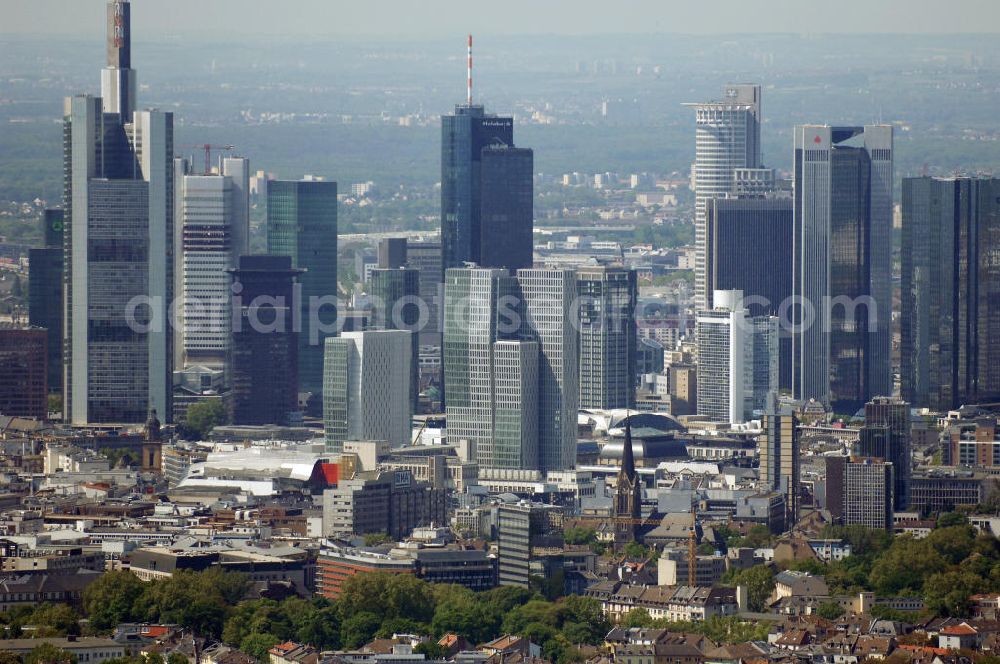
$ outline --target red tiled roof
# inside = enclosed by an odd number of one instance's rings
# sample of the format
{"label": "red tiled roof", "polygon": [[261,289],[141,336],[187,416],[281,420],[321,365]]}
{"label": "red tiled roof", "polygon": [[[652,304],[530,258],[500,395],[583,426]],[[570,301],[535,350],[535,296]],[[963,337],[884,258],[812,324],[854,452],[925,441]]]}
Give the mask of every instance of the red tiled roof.
{"label": "red tiled roof", "polygon": [[927,646],[903,645],[899,645],[898,649],[911,652],[943,656],[948,655],[951,651],[947,649]]}
{"label": "red tiled roof", "polygon": [[957,625],[947,626],[941,629],[941,634],[956,636],[973,636],[978,633],[975,629],[964,623]]}

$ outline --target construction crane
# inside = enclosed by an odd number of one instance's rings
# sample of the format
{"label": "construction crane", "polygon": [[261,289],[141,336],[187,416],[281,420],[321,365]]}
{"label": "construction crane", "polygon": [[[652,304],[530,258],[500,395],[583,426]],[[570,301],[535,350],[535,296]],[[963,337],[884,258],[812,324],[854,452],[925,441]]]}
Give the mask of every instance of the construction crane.
{"label": "construction crane", "polygon": [[198,144],[184,145],[180,147],[187,148],[200,149],[204,150],[204,174],[207,175],[211,174],[211,154],[212,150],[225,151],[230,152],[235,149],[235,145],[216,145],[205,143],[203,144]]}
{"label": "construction crane", "polygon": [[691,508],[691,526],[688,538],[688,586],[692,588],[697,586],[697,511],[697,503],[693,502]]}
{"label": "construction crane", "polygon": [[425,418],[421,424],[421,425],[411,444],[412,446],[416,446],[419,441],[421,436],[425,430],[427,426],[427,419]]}

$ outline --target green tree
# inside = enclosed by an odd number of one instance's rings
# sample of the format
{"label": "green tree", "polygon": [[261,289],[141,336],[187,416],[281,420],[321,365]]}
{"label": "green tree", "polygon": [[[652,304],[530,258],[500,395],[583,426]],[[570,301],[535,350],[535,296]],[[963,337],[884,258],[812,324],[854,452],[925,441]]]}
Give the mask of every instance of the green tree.
{"label": "green tree", "polygon": [[42,642],[28,653],[23,656],[23,660],[24,664],[76,664],[77,660],[76,655],[57,647],[50,642]]}
{"label": "green tree", "polygon": [[766,526],[758,524],[751,527],[743,539],[742,546],[757,548],[761,548],[769,546],[773,543],[773,536]]}
{"label": "green tree", "polygon": [[169,577],[150,584],[140,601],[146,619],[179,624],[199,635],[217,638],[221,636],[230,607],[244,595],[248,581],[241,575],[235,575],[215,568],[197,573],[185,570],[176,571]]}
{"label": "green tree", "polygon": [[636,627],[650,627],[653,625],[653,621],[646,609],[640,608],[635,608],[625,615],[621,623],[622,626],[627,628]]}
{"label": "green tree", "polygon": [[366,547],[373,547],[392,542],[394,540],[386,533],[378,532],[380,533],[368,533],[363,536],[364,543]]}
{"label": "green tree", "polygon": [[570,595],[562,599],[558,608],[561,619],[561,629],[571,643],[582,644],[599,645],[612,627],[603,612],[599,601],[592,598],[575,595]]}
{"label": "green tree", "polygon": [[20,656],[14,653],[6,651],[0,651],[0,664],[22,664],[22,660]]}
{"label": "green tree", "polygon": [[429,584],[410,575],[377,572],[352,576],[343,583],[338,602],[342,619],[346,620],[357,613],[369,613],[380,617],[384,620],[403,618],[420,623],[430,623],[434,614],[434,599]]}
{"label": "green tree", "polygon": [[377,614],[365,610],[346,617],[341,624],[341,641],[346,648],[357,648],[367,643],[374,637],[382,622]]}
{"label": "green tree", "polygon": [[28,618],[30,624],[42,627],[44,631],[36,632],[36,636],[55,636],[80,635],[79,616],[68,604],[59,604],[47,603],[36,607]]}
{"label": "green tree", "polygon": [[321,649],[336,649],[340,647],[340,619],[336,606],[326,606],[314,610],[295,622],[295,640],[312,645]]}
{"label": "green tree", "polygon": [[502,632],[512,634],[521,634],[527,625],[535,623],[546,625],[555,629],[559,624],[559,617],[554,603],[541,599],[534,599],[519,607],[515,608],[507,614],[503,621]]}
{"label": "green tree", "polygon": [[963,514],[959,512],[946,512],[939,515],[936,524],[936,528],[946,528],[954,526],[962,526],[968,524],[968,518]]}
{"label": "green tree", "polygon": [[442,636],[446,633],[456,633],[475,643],[485,642],[498,634],[502,616],[498,613],[491,612],[481,603],[474,600],[462,601],[455,600],[438,605],[431,624],[431,632],[438,636]]}
{"label": "green tree", "polygon": [[82,600],[83,609],[89,619],[91,629],[101,633],[112,629],[122,622],[142,621],[145,617],[140,611],[140,606],[147,588],[146,584],[129,571],[111,571],[101,575],[84,590]]}
{"label": "green tree", "polygon": [[827,565],[816,559],[811,558],[800,560],[792,561],[787,565],[787,569],[806,572],[811,574],[824,576],[828,573],[829,569]]}
{"label": "green tree", "polygon": [[274,634],[263,633],[251,633],[240,643],[239,648],[245,653],[257,659],[258,662],[264,663],[269,661],[268,651],[275,645],[281,641]]}
{"label": "green tree", "polygon": [[186,412],[185,426],[193,438],[200,439],[205,439],[214,427],[226,423],[228,418],[224,404],[218,399],[212,399],[191,405]]}
{"label": "green tree", "polygon": [[736,616],[730,616],[724,617],[714,616],[706,621],[700,627],[700,632],[713,641],[720,643],[740,643],[755,640],[766,640],[771,623],[767,621],[756,621],[752,622],[743,620]]}
{"label": "green tree", "polygon": [[768,599],[774,589],[774,572],[768,565],[757,565],[743,570],[733,570],[727,574],[725,580],[727,584],[734,586],[746,586],[748,604],[751,611],[759,612],[764,610]]}
{"label": "green tree", "polygon": [[895,595],[903,592],[912,593],[920,591],[926,578],[932,574],[943,571],[947,565],[947,560],[928,543],[929,537],[918,541],[907,534],[895,539],[890,547],[878,556],[873,565],[869,577],[869,584],[876,592],[886,595]]}
{"label": "green tree", "polygon": [[845,611],[837,602],[832,601],[828,601],[820,604],[817,608],[816,613],[821,617],[828,620],[835,620],[841,617]]}
{"label": "green tree", "polygon": [[924,582],[923,587],[924,598],[927,606],[938,614],[956,617],[965,617],[969,615],[971,606],[969,600],[969,596],[989,590],[989,582],[975,573],[954,569],[944,572],[930,575]]}
{"label": "green tree", "polygon": [[556,661],[556,664],[571,664],[581,662],[585,662],[587,659],[583,652],[578,648],[574,646],[570,646],[563,648]]}
{"label": "green tree", "polygon": [[565,529],[564,534],[564,539],[565,543],[575,545],[590,544],[596,541],[596,532],[594,528],[582,526],[576,526]]}
{"label": "green tree", "polygon": [[414,647],[414,653],[420,654],[424,654],[427,660],[443,660],[447,655],[447,651],[445,647],[433,641],[426,641],[420,643]]}
{"label": "green tree", "polygon": [[623,553],[628,559],[635,560],[644,560],[651,557],[656,552],[636,541],[630,541],[623,548]]}
{"label": "green tree", "polygon": [[976,530],[966,523],[949,526],[938,526],[926,537],[926,544],[935,550],[950,564],[958,564],[967,558],[972,552],[976,544]]}
{"label": "green tree", "polygon": [[892,535],[883,529],[873,529],[858,525],[841,526],[829,525],[822,530],[822,537],[830,539],[844,539],[852,546],[852,555],[857,556],[871,554],[877,554],[889,548],[893,540]]}
{"label": "green tree", "polygon": [[166,660],[166,664],[189,664],[187,658],[179,653],[170,653]]}

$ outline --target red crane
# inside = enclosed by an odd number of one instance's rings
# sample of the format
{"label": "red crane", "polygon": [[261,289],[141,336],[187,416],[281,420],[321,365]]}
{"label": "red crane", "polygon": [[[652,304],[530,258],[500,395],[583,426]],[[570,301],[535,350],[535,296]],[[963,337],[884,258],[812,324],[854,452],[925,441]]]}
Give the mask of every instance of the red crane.
{"label": "red crane", "polygon": [[188,148],[203,149],[204,151],[204,174],[207,175],[211,174],[211,150],[232,151],[235,149],[235,145],[216,145],[205,143],[203,144],[198,144],[184,145],[180,147]]}

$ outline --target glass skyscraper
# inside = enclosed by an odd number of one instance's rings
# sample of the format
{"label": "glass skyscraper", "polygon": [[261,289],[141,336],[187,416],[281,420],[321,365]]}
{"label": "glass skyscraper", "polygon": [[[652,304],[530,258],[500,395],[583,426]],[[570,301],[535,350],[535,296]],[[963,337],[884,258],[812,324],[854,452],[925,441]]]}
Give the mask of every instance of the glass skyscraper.
{"label": "glass skyscraper", "polygon": [[530,149],[499,145],[493,145],[483,148],[481,156],[481,196],[479,265],[486,268],[525,269],[533,267],[533,153]]}
{"label": "glass skyscraper", "polygon": [[295,280],[303,271],[293,268],[289,256],[255,255],[240,257],[239,267],[228,270],[232,277],[234,287],[233,310],[233,337],[228,349],[233,398],[233,420],[235,424],[272,424],[287,425],[290,421],[289,414],[298,410],[298,335],[293,326],[293,295]]}
{"label": "glass skyscraper", "polygon": [[248,179],[249,169],[248,159],[231,157],[223,160],[221,174],[193,174],[187,159],[175,159],[176,197],[175,243],[179,249],[175,269],[175,291],[183,300],[180,323],[175,330],[175,366],[180,369],[186,366],[200,365],[223,369],[231,338],[230,279],[226,269],[237,267],[239,257],[249,253]]}
{"label": "glass skyscraper", "polygon": [[633,407],[636,379],[636,351],[637,335],[635,313],[637,302],[636,271],[622,267],[600,266],[577,269],[577,287],[580,300],[579,380],[580,390],[579,404],[580,408],[609,409]]}
{"label": "glass skyscraper", "polygon": [[1000,327],[1000,308],[995,303],[1000,292],[1000,267],[993,258],[993,250],[1000,245],[1000,178],[904,178],[902,197],[901,363],[901,391],[903,398],[915,405],[943,412],[967,403],[997,402],[1000,398],[1000,341],[994,336]]}
{"label": "glass skyscraper", "polygon": [[[707,236],[708,290],[742,290],[750,317],[782,315],[782,304],[792,296],[793,256],[793,206],[791,198],[739,198],[711,198],[707,203]],[[791,388],[791,336],[784,336],[779,339],[780,358],[779,367],[780,386]]]}
{"label": "glass skyscraper", "polygon": [[293,268],[306,270],[299,278],[300,288],[299,306],[301,314],[298,358],[299,390],[318,394],[322,392],[324,343],[326,337],[332,335],[313,330],[312,319],[316,316],[325,326],[332,326],[336,322],[337,275],[337,183],[317,180],[278,180],[267,183],[267,245],[269,254],[291,256]]}
{"label": "glass skyscraper", "polygon": [[[464,440],[480,467],[497,467],[500,462],[493,450],[494,407],[493,390],[493,345],[499,338],[497,304],[502,292],[511,293],[511,277],[503,270],[454,268],[446,271],[445,280],[443,362],[444,368],[449,440],[455,445]],[[527,445],[535,445],[536,435],[522,442]]]}
{"label": "glass skyscraper", "polygon": [[[448,269],[445,288],[444,364],[449,441],[467,441],[481,468],[543,471],[573,468],[576,456],[576,419],[579,399],[577,333],[572,317],[576,288],[575,274],[568,270],[518,270],[515,277],[499,269]],[[524,387],[524,374],[538,376],[530,387]],[[537,410],[522,403],[536,393]],[[514,453],[514,431],[520,432],[519,452]],[[516,390],[529,390],[521,399],[514,398]],[[529,463],[538,460],[534,466],[511,465]],[[510,346],[498,342],[522,342]],[[529,366],[536,356],[536,367]],[[534,424],[528,426],[535,411]]]}
{"label": "glass skyscraper", "polygon": [[577,418],[579,407],[579,341],[573,304],[577,296],[576,274],[571,270],[545,269],[517,270],[516,283],[521,304],[521,327],[518,333],[519,339],[538,342],[539,375],[538,439],[540,469],[544,471],[574,468],[576,462]]}
{"label": "glass skyscraper", "polygon": [[404,267],[394,269],[382,268],[373,269],[370,274],[369,293],[373,302],[372,319],[371,323],[373,329],[408,331],[412,348],[410,356],[410,392],[415,410],[418,401],[419,385],[419,334],[422,314],[426,312],[419,305],[420,273],[416,270]]}
{"label": "glass skyscraper", "polygon": [[62,209],[45,209],[43,216],[45,246],[29,250],[29,324],[33,327],[45,328],[47,332],[47,388],[49,392],[61,392],[63,379],[62,362],[63,328],[63,234],[64,218]]}
{"label": "glass skyscraper", "polygon": [[695,109],[696,127],[695,163],[692,168],[695,193],[695,290],[697,307],[711,308],[711,291],[707,286],[707,272],[709,265],[706,258],[706,209],[708,199],[727,196],[737,190],[736,169],[758,169],[761,164],[760,136],[761,114],[761,85],[727,85],[724,90],[724,99],[711,102],[687,104]]}
{"label": "glass skyscraper", "polygon": [[130,3],[114,0],[107,5],[107,66],[102,72],[102,97],[84,95],[67,98],[64,107],[64,280],[64,382],[65,418],[72,423],[144,423],[151,408],[167,421],[171,416],[173,335],[168,322],[173,293],[173,114],[159,111],[135,111],[135,73],[130,67]]}
{"label": "glass skyscraper", "polygon": [[443,258],[444,268],[461,267],[467,262],[480,263],[482,190],[481,185],[483,148],[492,145],[513,146],[513,118],[486,114],[482,105],[456,105],[454,114],[442,116],[441,169],[441,211]]}
{"label": "glass skyscraper", "polygon": [[697,412],[720,422],[741,423],[766,408],[770,395],[778,389],[778,346],[777,342],[778,322],[776,317],[763,316],[749,317],[740,290],[717,291],[713,295],[714,309],[698,311],[696,322],[698,354],[697,379]]}
{"label": "glass skyscraper", "polygon": [[794,256],[793,291],[798,301],[792,322],[800,328],[793,336],[793,392],[797,399],[815,399],[841,412],[854,413],[874,396],[893,393],[890,349],[891,327],[892,126],[840,127],[808,125],[794,128]]}
{"label": "glass skyscraper", "polygon": [[385,440],[393,447],[408,446],[411,441],[412,400],[410,392],[409,367],[413,365],[411,339],[414,334],[401,330],[371,330],[360,332],[346,332],[341,337],[329,337],[325,343],[324,376],[324,423],[327,452],[342,452],[344,440]]}
{"label": "glass skyscraper", "polygon": [[902,400],[891,397],[877,397],[864,406],[865,424],[859,431],[859,455],[868,458],[876,458],[891,463],[893,467],[893,503],[896,510],[904,510],[908,508],[910,500],[911,472],[912,463],[910,417],[910,404]]}

